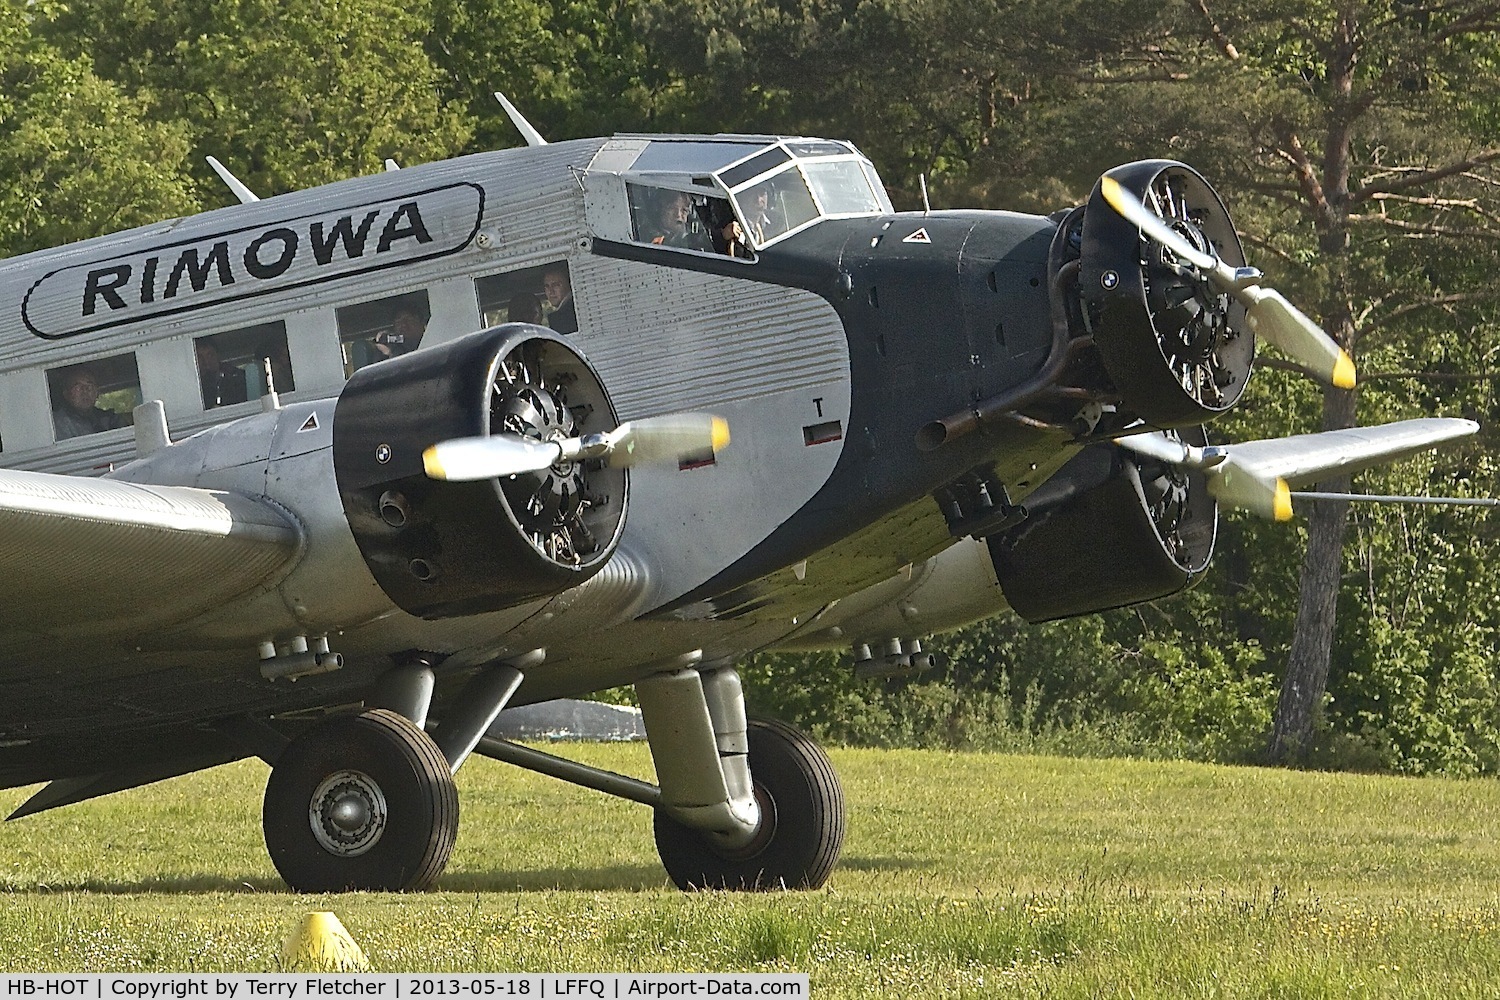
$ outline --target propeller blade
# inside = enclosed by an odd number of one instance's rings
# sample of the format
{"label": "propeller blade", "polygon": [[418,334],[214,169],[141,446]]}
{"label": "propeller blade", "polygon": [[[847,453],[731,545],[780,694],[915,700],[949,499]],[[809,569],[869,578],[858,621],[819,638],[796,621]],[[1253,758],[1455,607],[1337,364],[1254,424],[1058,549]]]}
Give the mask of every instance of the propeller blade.
{"label": "propeller blade", "polygon": [[1225,505],[1247,510],[1272,520],[1285,521],[1293,515],[1288,484],[1278,476],[1262,474],[1236,458],[1230,446],[1195,447],[1167,434],[1148,433],[1117,438],[1116,445],[1165,463],[1201,470],[1205,474],[1209,493]]}
{"label": "propeller blade", "polygon": [[677,461],[691,456],[716,453],[729,443],[730,436],[727,422],[723,418],[703,413],[681,413],[640,419],[623,423],[614,431],[606,435],[609,439],[608,460],[612,466],[625,467],[646,462]]}
{"label": "propeller blade", "polygon": [[1356,376],[1354,364],[1346,352],[1315,323],[1277,292],[1256,283],[1257,272],[1247,269],[1237,270],[1210,253],[1198,249],[1113,178],[1106,176],[1100,179],[1100,191],[1106,202],[1120,215],[1181,259],[1193,265],[1218,287],[1243,303],[1251,330],[1294,360],[1311,370],[1324,380],[1340,388],[1354,388]]}
{"label": "propeller blade", "polygon": [[1170,464],[1205,469],[1223,460],[1220,450],[1193,446],[1174,436],[1158,432],[1137,434],[1116,438],[1115,444],[1147,457]]}
{"label": "propeller blade", "polygon": [[1238,462],[1232,454],[1223,464],[1208,472],[1207,484],[1209,493],[1226,506],[1247,510],[1264,518],[1277,521],[1288,521],[1293,515],[1290,490],[1286,481],[1279,477],[1264,477]]}
{"label": "propeller blade", "polygon": [[450,481],[469,481],[503,477],[545,469],[562,460],[563,450],[561,442],[541,442],[511,434],[452,439],[435,444],[424,451],[423,461],[425,473],[432,479]]}
{"label": "propeller blade", "polygon": [[1290,519],[1292,512],[1290,485],[1306,485],[1332,476],[1347,475],[1402,458],[1478,432],[1478,424],[1462,418],[1421,418],[1380,425],[1198,448],[1161,433],[1131,435],[1115,439],[1119,446],[1156,460],[1204,471],[1209,491],[1219,502],[1279,521]]}
{"label": "propeller blade", "polygon": [[1121,216],[1178,256],[1205,273],[1210,273],[1223,264],[1216,256],[1198,249],[1173,229],[1159,216],[1112,177],[1105,176],[1100,179],[1101,193],[1107,203]]}
{"label": "propeller blade", "polygon": [[496,478],[543,470],[560,462],[604,458],[612,466],[625,467],[652,462],[671,462],[697,455],[714,454],[729,443],[729,426],[723,418],[703,413],[680,413],[629,421],[612,431],[544,442],[509,434],[451,439],[433,445],[423,452],[424,469],[430,478],[449,481],[467,481]]}
{"label": "propeller blade", "polygon": [[1320,327],[1273,289],[1250,285],[1241,290],[1240,296],[1247,309],[1247,318],[1252,332],[1316,373],[1320,378],[1340,388],[1350,389],[1355,386],[1356,374],[1352,359]]}

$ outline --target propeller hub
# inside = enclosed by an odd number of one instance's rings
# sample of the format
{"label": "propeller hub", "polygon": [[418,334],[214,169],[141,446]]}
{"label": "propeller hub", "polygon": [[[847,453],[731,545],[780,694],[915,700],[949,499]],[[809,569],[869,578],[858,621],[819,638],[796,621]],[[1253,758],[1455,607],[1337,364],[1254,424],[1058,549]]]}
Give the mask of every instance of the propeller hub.
{"label": "propeller hub", "polygon": [[[575,562],[597,550],[598,543],[580,517],[588,505],[586,464],[561,456],[556,463],[533,472],[520,473],[502,480],[500,485],[529,538],[552,557],[564,562]],[[490,433],[506,434],[541,443],[560,443],[578,434],[578,420],[569,403],[567,381],[554,376],[550,381],[541,363],[521,357],[507,363],[492,389]]]}

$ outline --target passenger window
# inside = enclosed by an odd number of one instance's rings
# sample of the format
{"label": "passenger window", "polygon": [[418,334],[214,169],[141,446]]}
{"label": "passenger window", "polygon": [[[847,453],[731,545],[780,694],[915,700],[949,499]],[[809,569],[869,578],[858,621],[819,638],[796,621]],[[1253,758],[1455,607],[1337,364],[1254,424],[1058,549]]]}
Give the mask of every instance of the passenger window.
{"label": "passenger window", "polygon": [[419,347],[431,314],[427,292],[424,290],[339,308],[336,313],[346,378],[369,364],[408,353]]}
{"label": "passenger window", "polygon": [[578,319],[574,300],[570,269],[564,260],[552,264],[477,278],[475,283],[480,311],[486,327],[511,322],[526,322],[549,327],[561,334],[570,334],[578,331]]}
{"label": "passenger window", "polygon": [[627,183],[632,219],[633,238],[638,242],[753,259],[754,255],[727,199]]}
{"label": "passenger window", "polygon": [[295,391],[295,386],[284,323],[278,321],[194,339],[194,344],[202,398],[205,410],[259,398],[272,388],[279,393]]}
{"label": "passenger window", "polygon": [[142,401],[137,363],[133,352],[49,370],[47,374],[56,441],[132,425],[134,408]]}

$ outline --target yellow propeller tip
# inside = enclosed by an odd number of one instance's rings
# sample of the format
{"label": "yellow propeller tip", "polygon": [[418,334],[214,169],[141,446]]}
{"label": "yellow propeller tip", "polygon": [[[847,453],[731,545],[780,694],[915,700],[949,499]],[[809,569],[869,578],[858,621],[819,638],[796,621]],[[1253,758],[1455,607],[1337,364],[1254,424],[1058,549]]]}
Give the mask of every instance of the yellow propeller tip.
{"label": "yellow propeller tip", "polygon": [[1273,506],[1273,516],[1276,521],[1286,521],[1292,519],[1293,513],[1290,491],[1288,485],[1284,479],[1278,478],[1275,484]]}
{"label": "yellow propeller tip", "polygon": [[1341,351],[1335,364],[1332,379],[1334,385],[1339,388],[1346,389],[1354,389],[1356,382],[1356,373],[1354,363],[1346,352]]}
{"label": "yellow propeller tip", "polygon": [[730,434],[728,422],[724,418],[716,416],[712,418],[711,445],[713,451],[717,452],[730,443]]}
{"label": "yellow propeller tip", "polygon": [[1118,205],[1121,198],[1122,187],[1117,180],[1107,176],[1102,176],[1099,181],[1101,193],[1106,202],[1118,211]]}
{"label": "yellow propeller tip", "polygon": [[423,452],[422,456],[424,469],[428,477],[441,480],[446,478],[445,470],[438,456],[437,446],[431,446]]}

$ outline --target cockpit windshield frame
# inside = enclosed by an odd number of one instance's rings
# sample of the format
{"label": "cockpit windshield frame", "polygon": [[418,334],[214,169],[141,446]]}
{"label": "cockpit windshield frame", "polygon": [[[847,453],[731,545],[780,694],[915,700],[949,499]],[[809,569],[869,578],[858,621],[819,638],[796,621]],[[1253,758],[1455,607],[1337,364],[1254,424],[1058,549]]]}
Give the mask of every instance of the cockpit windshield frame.
{"label": "cockpit windshield frame", "polygon": [[[848,142],[794,137],[760,141],[747,153],[748,143],[704,143],[705,148],[717,147],[737,157],[723,166],[705,171],[707,157],[682,157],[683,171],[667,169],[672,151],[664,150],[649,161],[649,169],[627,170],[624,175],[630,195],[633,240],[679,249],[706,251],[704,246],[644,235],[642,193],[655,189],[663,200],[673,192],[686,192],[697,202],[705,199],[722,200],[738,222],[749,253],[740,255],[751,263],[757,252],[806,229],[822,220],[878,216],[895,212],[873,164]],[[648,148],[685,144],[678,140],[656,140]],[[715,251],[726,252],[720,240],[714,240]]]}
{"label": "cockpit windshield frame", "polygon": [[[850,145],[841,142],[800,138],[782,139],[713,173],[714,180],[727,192],[753,247],[759,250],[795,234],[823,219],[866,217],[894,213],[894,209],[872,163]],[[838,186],[864,203],[834,200]],[[763,201],[759,196],[763,191],[770,196]]]}

